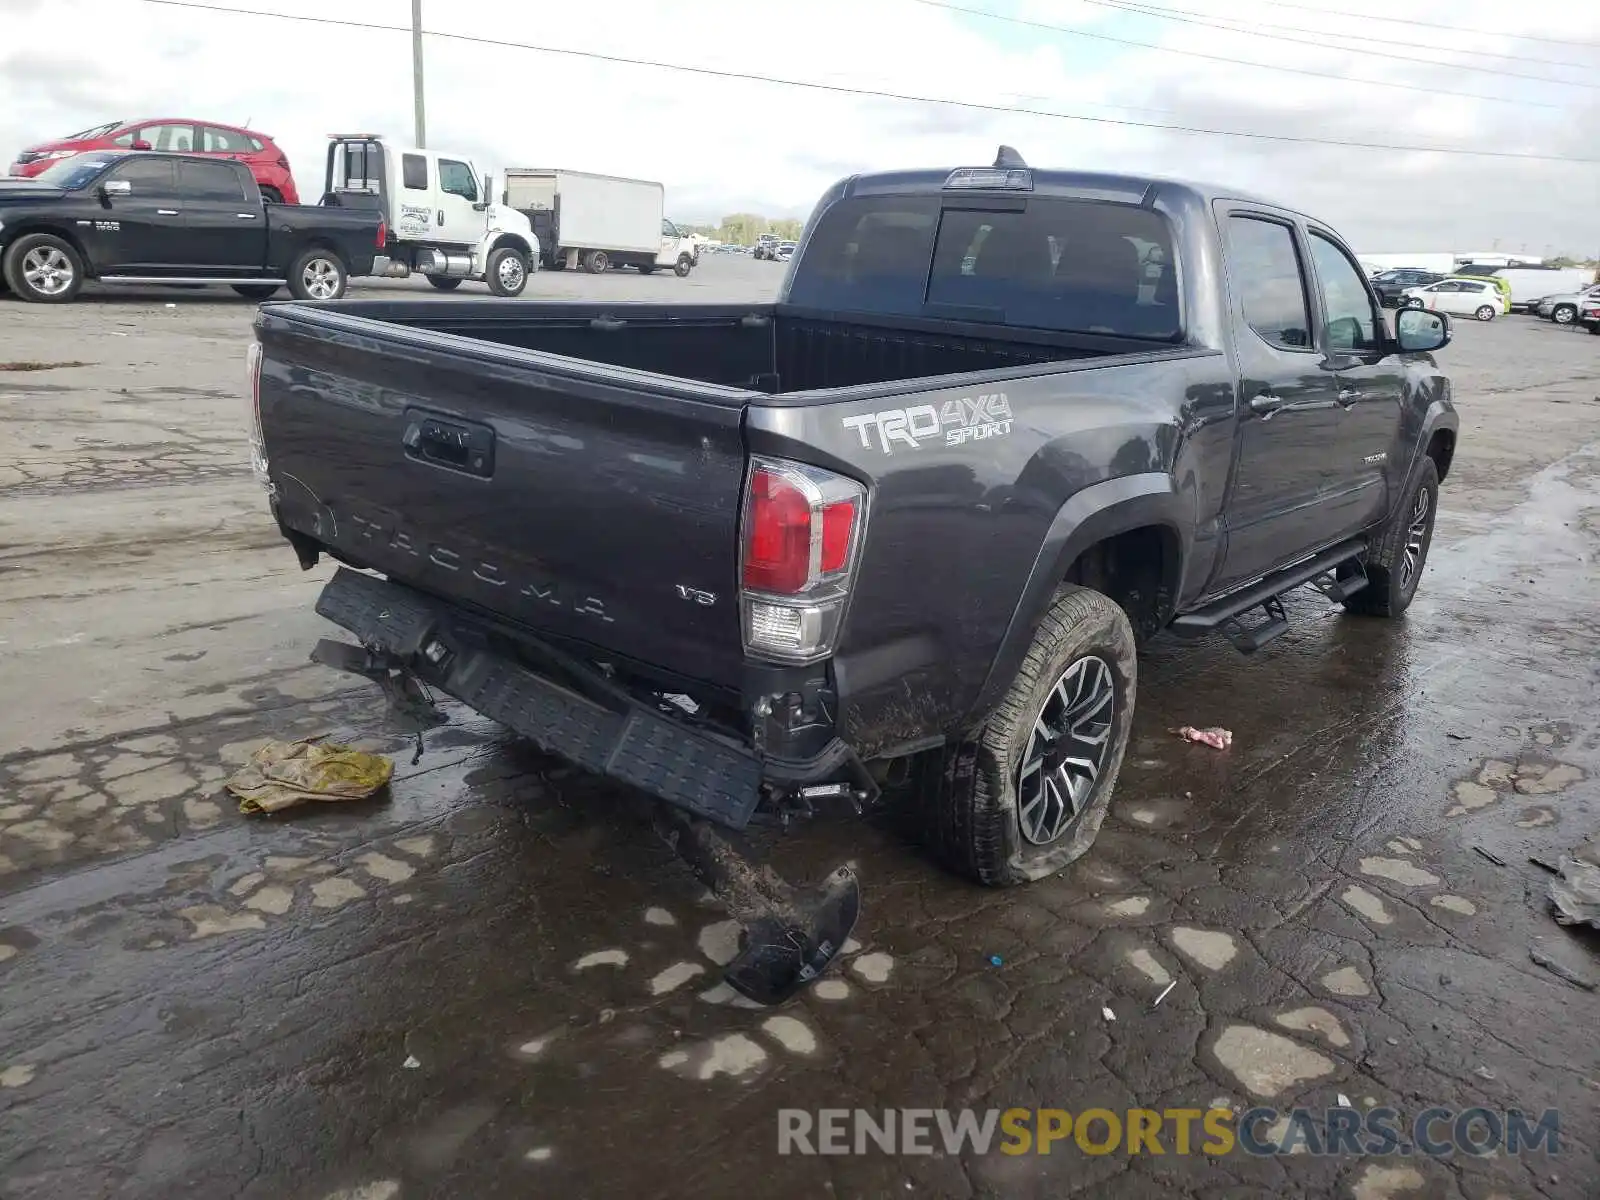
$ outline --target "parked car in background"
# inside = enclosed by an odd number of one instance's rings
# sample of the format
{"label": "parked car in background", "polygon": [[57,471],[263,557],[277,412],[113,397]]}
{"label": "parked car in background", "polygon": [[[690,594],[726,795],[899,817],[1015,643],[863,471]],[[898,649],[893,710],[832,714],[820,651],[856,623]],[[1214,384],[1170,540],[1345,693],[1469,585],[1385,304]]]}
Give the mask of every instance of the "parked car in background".
{"label": "parked car in background", "polygon": [[1600,297],[1600,284],[1593,284],[1585,288],[1571,292],[1555,294],[1541,298],[1537,303],[1534,310],[1540,316],[1562,325],[1571,324],[1578,318],[1583,303],[1589,299]]}
{"label": "parked car in background", "polygon": [[247,129],[184,118],[160,118],[127,122],[115,121],[87,129],[58,140],[40,143],[19,152],[8,173],[21,178],[34,178],[56,162],[87,151],[146,150],[211,155],[247,164],[265,202],[299,204],[299,198],[287,157],[268,135]]}
{"label": "parked car in background", "polygon": [[784,241],[779,243],[773,256],[777,262],[788,262],[792,257],[795,252],[797,244],[792,241]]}
{"label": "parked car in background", "polygon": [[329,300],[342,298],[350,275],[367,275],[385,238],[385,223],[379,212],[312,206],[266,205],[247,165],[190,155],[124,151],[91,151],[59,161],[30,181],[0,182],[0,278],[21,300],[60,304],[73,300],[87,279],[124,284],[220,284],[251,300],[266,300],[286,284],[297,300]]}
{"label": "parked car in background", "polygon": [[1371,279],[1371,284],[1383,307],[1396,306],[1409,288],[1426,286],[1437,282],[1446,277],[1438,273],[1414,268],[1384,270]]}
{"label": "parked car in background", "polygon": [[778,242],[778,238],[773,234],[760,234],[753,249],[753,257],[757,259],[770,259],[775,257]]}
{"label": "parked car in background", "polygon": [[1489,321],[1509,309],[1507,299],[1490,279],[1449,278],[1425,287],[1407,288],[1401,300],[1401,307],[1424,308],[1437,312],[1472,316],[1481,321]]}
{"label": "parked car in background", "polygon": [[1600,335],[1600,297],[1592,297],[1583,301],[1580,307],[1578,322],[1592,334]]}

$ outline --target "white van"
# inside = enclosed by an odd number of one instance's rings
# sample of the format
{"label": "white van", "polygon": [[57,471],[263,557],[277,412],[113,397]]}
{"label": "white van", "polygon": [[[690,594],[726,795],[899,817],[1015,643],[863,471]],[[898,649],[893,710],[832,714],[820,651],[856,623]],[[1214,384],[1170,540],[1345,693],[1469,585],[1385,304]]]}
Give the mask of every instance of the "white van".
{"label": "white van", "polygon": [[1543,297],[1558,294],[1577,292],[1594,280],[1595,271],[1591,268],[1504,267],[1496,270],[1493,275],[1507,281],[1511,288],[1511,306],[1513,311],[1532,311]]}

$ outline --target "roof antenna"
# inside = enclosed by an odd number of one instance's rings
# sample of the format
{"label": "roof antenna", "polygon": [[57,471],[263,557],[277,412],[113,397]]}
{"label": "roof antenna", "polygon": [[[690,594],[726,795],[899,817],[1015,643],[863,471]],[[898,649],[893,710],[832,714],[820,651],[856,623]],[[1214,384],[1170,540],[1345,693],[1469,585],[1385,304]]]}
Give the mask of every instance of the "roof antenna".
{"label": "roof antenna", "polygon": [[994,164],[994,168],[1005,168],[1009,169],[1026,168],[1027,165],[1018,152],[1013,147],[1002,144],[999,148]]}

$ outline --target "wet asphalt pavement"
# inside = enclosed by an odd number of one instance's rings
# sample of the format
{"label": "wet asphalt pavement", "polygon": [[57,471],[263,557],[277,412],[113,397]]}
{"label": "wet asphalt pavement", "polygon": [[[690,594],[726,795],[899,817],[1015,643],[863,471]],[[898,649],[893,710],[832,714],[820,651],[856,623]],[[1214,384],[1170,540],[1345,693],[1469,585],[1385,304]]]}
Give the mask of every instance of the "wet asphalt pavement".
{"label": "wet asphalt pavement", "polygon": [[[333,632],[311,610],[331,565],[300,573],[247,470],[243,389],[250,306],[209,294],[174,291],[47,308],[0,300],[0,362],[87,363],[0,374],[0,1180],[5,1200],[204,1197],[376,1200],[513,1195],[680,1197],[1066,1196],[1576,1198],[1600,1195],[1600,996],[1534,960],[1553,959],[1578,981],[1600,981],[1600,939],[1556,926],[1533,855],[1552,859],[1600,826],[1600,571],[1600,339],[1520,317],[1462,324],[1447,351],[1463,427],[1420,597],[1401,623],[1344,618],[1313,592],[1291,602],[1292,632],[1250,661],[1223,644],[1155,644],[1143,659],[1135,733],[1111,815],[1093,853],[1058,877],[1022,890],[986,893],[940,874],[906,833],[915,811],[819,822],[757,843],[791,877],[812,881],[850,860],[866,886],[858,943],[823,985],[778,1013],[738,1007],[715,982],[731,933],[719,908],[650,831],[648,808],[458,711],[415,764],[373,690],[306,661],[312,643]],[[779,1108],[1323,1108],[1560,1110],[1560,1154],[1382,1158],[1087,1154],[1064,1142],[1051,1155],[778,1157]],[[316,733],[394,753],[397,777],[386,798],[263,819],[241,818],[219,785],[261,740]],[[689,280],[539,275],[528,294],[761,298],[777,283],[775,266],[715,259]],[[1230,751],[1185,744],[1167,731],[1187,723],[1231,728]]]}

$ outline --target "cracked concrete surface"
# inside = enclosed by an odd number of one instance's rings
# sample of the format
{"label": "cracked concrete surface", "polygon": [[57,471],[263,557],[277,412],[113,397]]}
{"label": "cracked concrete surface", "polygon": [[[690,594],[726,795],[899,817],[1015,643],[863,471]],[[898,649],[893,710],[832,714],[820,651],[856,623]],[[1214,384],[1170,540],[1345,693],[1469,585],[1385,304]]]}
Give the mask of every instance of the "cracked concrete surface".
{"label": "cracked concrete surface", "polygon": [[[1251,661],[1220,645],[1153,644],[1141,664],[1139,711],[1114,810],[1093,853],[1060,876],[1012,893],[977,892],[938,873],[893,820],[823,821],[759,844],[793,876],[813,880],[852,858],[867,888],[858,935],[830,976],[781,1013],[747,1007],[717,979],[737,932],[651,834],[646,807],[456,710],[418,763],[372,692],[305,660],[325,626],[311,609],[328,567],[301,574],[248,474],[241,381],[249,306],[181,293],[47,308],[0,302],[12,359],[100,362],[0,379],[12,449],[0,476],[0,1196],[402,1200],[433,1195],[951,1196],[1590,1198],[1599,1193],[1600,998],[1537,966],[1530,948],[1596,963],[1595,937],[1551,922],[1537,866],[1596,827],[1599,724],[1600,376],[1593,339],[1518,318],[1462,328],[1442,357],[1453,373],[1464,427],[1422,593],[1403,623],[1348,620],[1313,595],[1291,600],[1292,632]],[[1109,1156],[776,1158],[779,1107],[1203,1107],[1215,1100],[1240,1112],[1271,1094],[1273,1104],[1390,1106],[1410,1117],[1431,1105],[1562,1110],[1563,1155],[1388,1159]],[[262,740],[316,732],[396,755],[395,783],[378,800],[246,820],[220,782]],[[704,299],[751,295],[777,276],[721,263],[690,277]],[[659,294],[661,279],[540,277],[529,292]],[[1220,722],[1236,734],[1227,754],[1174,742],[1166,728]],[[128,332],[88,357],[68,350],[106,324]]]}

